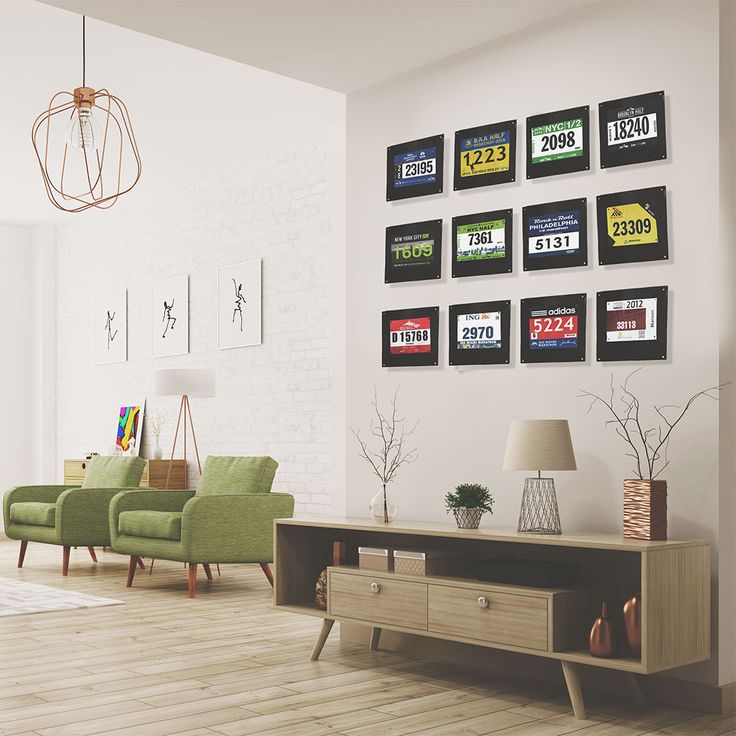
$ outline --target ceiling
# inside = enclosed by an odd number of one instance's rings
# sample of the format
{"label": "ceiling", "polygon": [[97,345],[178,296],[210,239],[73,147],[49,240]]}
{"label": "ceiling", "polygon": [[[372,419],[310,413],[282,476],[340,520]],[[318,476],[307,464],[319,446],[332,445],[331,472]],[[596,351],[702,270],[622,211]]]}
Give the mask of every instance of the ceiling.
{"label": "ceiling", "polygon": [[51,4],[164,39],[319,86],[345,93],[378,83],[509,34],[588,4],[594,0],[144,0],[41,0]]}
{"label": "ceiling", "polygon": [[20,226],[74,222],[75,218],[109,217],[112,213],[123,213],[155,197],[263,159],[265,151],[324,136],[328,125],[344,126],[345,98],[341,94],[92,19],[87,20],[87,80],[93,87],[107,87],[127,104],[143,160],[143,175],[137,187],[107,212],[88,211],[80,216],[59,212],[48,202],[30,138],[31,125],[56,91],[73,89],[81,83],[81,18],[76,14],[29,0],[0,0],[0,85],[4,100],[0,122],[0,223]]}

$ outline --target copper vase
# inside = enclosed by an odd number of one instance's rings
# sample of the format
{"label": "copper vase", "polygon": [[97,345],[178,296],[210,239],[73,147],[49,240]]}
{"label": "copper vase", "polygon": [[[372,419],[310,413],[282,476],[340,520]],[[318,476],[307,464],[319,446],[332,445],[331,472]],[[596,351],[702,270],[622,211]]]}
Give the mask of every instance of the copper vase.
{"label": "copper vase", "polygon": [[626,601],[623,608],[624,629],[629,650],[632,656],[637,657],[641,657],[641,594],[636,594]]}
{"label": "copper vase", "polygon": [[608,607],[606,601],[602,605],[601,615],[595,621],[591,629],[589,638],[590,652],[593,656],[605,658],[614,656],[615,652],[615,633],[613,625],[608,616]]}
{"label": "copper vase", "polygon": [[656,480],[626,479],[624,483],[624,537],[659,541],[667,539],[667,481]]}

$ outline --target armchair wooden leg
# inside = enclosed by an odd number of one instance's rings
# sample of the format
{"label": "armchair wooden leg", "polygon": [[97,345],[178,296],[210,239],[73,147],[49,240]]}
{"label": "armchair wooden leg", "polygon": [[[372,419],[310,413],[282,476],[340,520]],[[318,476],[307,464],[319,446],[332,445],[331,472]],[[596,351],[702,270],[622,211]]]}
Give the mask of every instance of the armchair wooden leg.
{"label": "armchair wooden leg", "polygon": [[145,569],[145,564],[142,557],[138,556],[136,558],[138,567],[142,568],[140,569]]}
{"label": "armchair wooden leg", "polygon": [[132,587],[135,574],[136,573],[137,565],[140,560],[139,556],[131,555],[129,561],[127,581],[126,587]]}
{"label": "armchair wooden leg", "polygon": [[197,567],[197,563],[189,563],[188,568],[189,577],[188,598],[195,598],[196,585]]}
{"label": "armchair wooden leg", "polygon": [[213,577],[210,565],[209,563],[205,563],[202,565],[208,580],[213,580]]}
{"label": "armchair wooden leg", "polygon": [[93,561],[93,562],[97,563],[98,562],[94,548],[92,546],[88,546],[87,548],[91,557]]}
{"label": "armchair wooden leg", "polygon": [[220,564],[218,563],[216,563],[216,567],[218,575],[219,576],[221,575]]}
{"label": "armchair wooden leg", "polygon": [[261,568],[269,582],[272,588],[274,584],[273,575],[269,565],[269,563],[259,563]]}
{"label": "armchair wooden leg", "polygon": [[17,567],[19,568],[23,567],[24,560],[27,548],[28,542],[27,540],[21,540],[19,554]]}
{"label": "armchair wooden leg", "polygon": [[155,558],[151,558],[151,561],[149,567],[149,575],[152,575],[153,568],[155,560]]}
{"label": "armchair wooden leg", "polygon": [[62,572],[63,576],[67,576],[68,572],[70,556],[70,546],[64,546],[63,549]]}

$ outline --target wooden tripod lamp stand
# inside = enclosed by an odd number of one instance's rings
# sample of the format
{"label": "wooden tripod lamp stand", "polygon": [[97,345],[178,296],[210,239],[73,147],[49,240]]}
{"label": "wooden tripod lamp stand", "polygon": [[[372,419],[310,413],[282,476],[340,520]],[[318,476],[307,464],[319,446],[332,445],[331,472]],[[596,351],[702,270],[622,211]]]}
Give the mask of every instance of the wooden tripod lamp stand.
{"label": "wooden tripod lamp stand", "polygon": [[181,396],[181,400],[165,488],[169,489],[169,483],[180,430],[181,427],[183,439],[184,460],[187,461],[187,424],[188,424],[194,446],[199,473],[203,473],[196,438],[189,399],[211,397],[215,395],[215,376],[213,371],[204,369],[163,369],[155,371],[155,392],[157,396]]}

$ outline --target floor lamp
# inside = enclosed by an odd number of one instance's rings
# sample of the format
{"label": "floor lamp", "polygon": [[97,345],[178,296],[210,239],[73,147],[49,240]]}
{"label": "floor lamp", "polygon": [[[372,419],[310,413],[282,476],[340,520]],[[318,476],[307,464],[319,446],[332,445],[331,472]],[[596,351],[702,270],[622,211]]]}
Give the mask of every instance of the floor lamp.
{"label": "floor lamp", "polygon": [[215,396],[215,377],[213,371],[204,369],[163,369],[155,371],[155,392],[157,396],[180,396],[181,400],[165,487],[168,490],[180,429],[183,437],[183,450],[185,464],[187,460],[188,424],[194,446],[198,469],[201,476],[202,469],[189,399]]}

